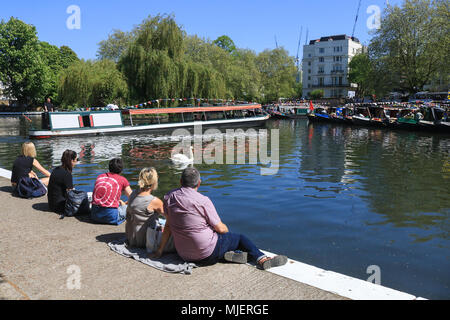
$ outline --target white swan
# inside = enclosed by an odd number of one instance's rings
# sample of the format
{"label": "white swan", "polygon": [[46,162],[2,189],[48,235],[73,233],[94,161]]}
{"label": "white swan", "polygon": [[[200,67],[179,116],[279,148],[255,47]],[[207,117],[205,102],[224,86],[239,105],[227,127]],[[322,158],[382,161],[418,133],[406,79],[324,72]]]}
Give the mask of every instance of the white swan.
{"label": "white swan", "polygon": [[190,146],[190,150],[189,157],[188,157],[184,154],[178,154],[172,155],[172,157],[170,159],[173,163],[178,164],[189,164],[193,163],[194,159],[193,152],[193,148],[194,147]]}

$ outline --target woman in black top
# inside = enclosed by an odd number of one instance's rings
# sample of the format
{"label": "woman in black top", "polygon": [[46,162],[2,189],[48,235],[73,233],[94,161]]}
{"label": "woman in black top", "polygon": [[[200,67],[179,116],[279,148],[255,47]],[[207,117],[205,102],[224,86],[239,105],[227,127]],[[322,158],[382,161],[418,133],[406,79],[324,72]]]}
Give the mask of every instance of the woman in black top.
{"label": "woman in black top", "polygon": [[61,160],[62,165],[54,169],[52,172],[48,186],[48,201],[50,209],[54,212],[59,213],[63,213],[64,211],[65,203],[67,195],[67,191],[73,189],[73,185],[72,170],[75,165],[78,161],[76,152],[71,150],[66,150],[63,154]]}
{"label": "woman in black top", "polygon": [[11,178],[11,183],[14,189],[21,178],[25,177],[38,178],[38,176],[32,171],[33,167],[34,167],[47,177],[40,180],[46,187],[49,182],[50,172],[43,168],[40,164],[36,159],[36,152],[35,145],[31,142],[26,142],[22,144],[21,155],[17,157],[15,161],[14,161]]}

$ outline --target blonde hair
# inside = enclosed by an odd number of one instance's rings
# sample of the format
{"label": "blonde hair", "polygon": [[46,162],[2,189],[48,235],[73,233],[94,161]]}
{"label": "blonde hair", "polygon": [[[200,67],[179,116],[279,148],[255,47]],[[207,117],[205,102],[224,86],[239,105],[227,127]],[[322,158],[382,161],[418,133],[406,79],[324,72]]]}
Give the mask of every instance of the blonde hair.
{"label": "blonde hair", "polygon": [[35,145],[31,142],[26,142],[22,144],[22,148],[21,151],[23,156],[27,156],[31,157],[36,158],[37,155]]}
{"label": "blonde hair", "polygon": [[155,168],[151,167],[150,168],[146,168],[142,169],[139,175],[139,179],[138,184],[141,190],[147,190],[151,188],[152,190],[156,190],[158,187],[158,174]]}

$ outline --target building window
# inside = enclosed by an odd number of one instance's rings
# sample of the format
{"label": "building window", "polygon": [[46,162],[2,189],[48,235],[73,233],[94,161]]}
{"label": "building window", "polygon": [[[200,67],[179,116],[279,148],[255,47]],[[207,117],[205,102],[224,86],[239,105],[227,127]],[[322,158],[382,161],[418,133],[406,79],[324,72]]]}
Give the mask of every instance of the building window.
{"label": "building window", "polygon": [[324,67],[323,66],[319,66],[318,74],[319,73],[324,73]]}
{"label": "building window", "polygon": [[323,48],[319,48],[319,53],[324,53],[325,51],[325,49]]}
{"label": "building window", "polygon": [[308,62],[308,66],[311,66],[311,62]]}
{"label": "building window", "polygon": [[311,74],[311,69],[308,69],[308,74]]}
{"label": "building window", "polygon": [[324,62],[324,57],[320,57],[319,60],[319,62]]}

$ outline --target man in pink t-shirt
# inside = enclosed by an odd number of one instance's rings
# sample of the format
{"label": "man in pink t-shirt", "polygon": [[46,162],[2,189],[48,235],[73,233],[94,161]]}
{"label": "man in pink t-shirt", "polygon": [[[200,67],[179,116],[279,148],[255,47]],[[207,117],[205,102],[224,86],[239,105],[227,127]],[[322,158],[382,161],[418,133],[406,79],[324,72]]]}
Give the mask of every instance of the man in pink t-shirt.
{"label": "man in pink t-shirt", "polygon": [[248,238],[243,235],[229,232],[227,227],[221,220],[213,204],[209,198],[199,193],[198,189],[201,183],[200,175],[197,169],[191,167],[184,170],[180,181],[181,187],[166,194],[164,198],[164,211],[168,218],[166,224],[172,233],[177,253],[186,261],[195,262],[201,265],[210,265],[222,260],[238,263],[247,263],[247,254],[263,269],[284,265],[287,261],[287,256],[277,256],[273,258],[269,258],[256,247]]}
{"label": "man in pink t-shirt", "polygon": [[115,158],[110,161],[109,166],[110,173],[101,174],[97,177],[94,188],[93,195],[91,215],[92,219],[97,222],[118,225],[125,221],[127,205],[120,199],[123,191],[128,198],[131,195],[132,191],[129,183],[126,178],[120,175],[123,169],[123,165],[121,159]]}

